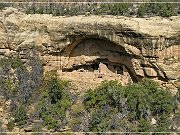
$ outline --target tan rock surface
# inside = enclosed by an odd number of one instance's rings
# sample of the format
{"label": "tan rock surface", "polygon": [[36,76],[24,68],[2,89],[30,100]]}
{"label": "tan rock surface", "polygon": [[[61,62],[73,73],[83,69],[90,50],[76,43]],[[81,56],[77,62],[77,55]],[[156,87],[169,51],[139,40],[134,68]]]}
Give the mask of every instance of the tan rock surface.
{"label": "tan rock surface", "polygon": [[[96,16],[92,15],[88,16],[81,16],[63,17],[65,16],[53,17],[52,15],[38,14],[28,15],[19,11],[18,9],[8,8],[0,13],[0,49],[1,56],[7,56],[17,53],[25,62],[27,58],[26,53],[33,48],[37,48],[39,54],[44,61],[44,66],[45,70],[57,70],[60,72],[65,72],[62,74],[68,78],[67,73],[72,75],[71,79],[76,80],[85,80],[86,76],[93,76],[91,80],[93,83],[93,78],[98,79],[97,71],[100,62],[107,65],[108,70],[104,70],[109,77],[104,77],[104,79],[118,79],[125,83],[129,82],[122,78],[127,78],[127,80],[139,81],[144,77],[156,77],[156,79],[166,79],[166,76],[172,79],[176,79],[180,77],[180,73],[178,69],[179,65],[180,39],[180,16],[174,16],[170,18],[153,17],[149,18],[134,18],[119,16]],[[125,70],[126,69],[128,74],[125,76]],[[125,67],[122,72],[120,69]],[[102,81],[103,79],[98,78]]]}
{"label": "tan rock surface", "polygon": [[157,77],[157,72],[152,68],[145,67],[144,70],[146,75],[150,77]]}

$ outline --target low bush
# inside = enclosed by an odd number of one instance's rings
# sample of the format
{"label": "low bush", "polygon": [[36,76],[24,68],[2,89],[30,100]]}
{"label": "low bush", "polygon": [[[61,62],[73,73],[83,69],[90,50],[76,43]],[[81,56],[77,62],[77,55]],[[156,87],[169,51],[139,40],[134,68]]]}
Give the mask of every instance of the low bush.
{"label": "low bush", "polygon": [[141,4],[138,9],[137,16],[140,17],[145,17],[143,16],[147,15],[147,9],[146,4]]}
{"label": "low bush", "polygon": [[32,129],[32,133],[33,131],[32,135],[43,135],[43,133],[39,133],[43,131],[42,130],[43,126],[42,123],[35,123],[34,125],[33,123]]}
{"label": "low bush", "polygon": [[15,125],[14,122],[14,120],[10,120],[7,125],[7,127],[8,131],[12,131]]}
{"label": "low bush", "polygon": [[19,127],[20,126],[25,125],[27,122],[28,116],[27,118],[27,113],[25,107],[21,106],[20,106],[18,107],[17,107],[13,114],[13,118],[14,116],[15,121]]}
{"label": "low bush", "polygon": [[9,5],[5,3],[0,3],[0,10],[4,9],[5,7],[9,7]]}

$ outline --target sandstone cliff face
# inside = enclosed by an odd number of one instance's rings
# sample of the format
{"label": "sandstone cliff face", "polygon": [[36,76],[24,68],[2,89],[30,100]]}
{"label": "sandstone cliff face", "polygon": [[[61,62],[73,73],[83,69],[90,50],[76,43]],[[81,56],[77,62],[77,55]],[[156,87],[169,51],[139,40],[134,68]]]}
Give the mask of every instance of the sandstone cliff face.
{"label": "sandstone cliff face", "polygon": [[44,70],[57,70],[63,79],[86,81],[89,83],[97,83],[106,79],[112,79],[119,80],[126,84],[129,82],[136,82],[145,77],[166,81],[171,79],[176,80],[180,77],[180,18],[179,16],[175,16],[168,19],[158,17],[148,18],[131,18],[119,16],[118,17],[112,16],[84,16],[62,17],[52,17],[52,15],[28,15],[21,12],[16,9],[9,8],[0,12],[0,57],[9,57],[17,54],[26,62],[26,52],[31,50],[33,48],[37,48],[40,57],[44,62]]}

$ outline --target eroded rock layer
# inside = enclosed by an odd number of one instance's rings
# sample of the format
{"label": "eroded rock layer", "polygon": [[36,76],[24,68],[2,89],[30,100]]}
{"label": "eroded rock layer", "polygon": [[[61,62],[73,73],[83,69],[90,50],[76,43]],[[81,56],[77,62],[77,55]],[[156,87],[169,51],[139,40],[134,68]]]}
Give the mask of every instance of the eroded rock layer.
{"label": "eroded rock layer", "polygon": [[125,84],[139,81],[145,77],[151,78],[164,81],[173,80],[178,80],[180,76],[180,17],[176,16],[166,19],[158,17],[148,18],[131,18],[119,16],[118,17],[112,16],[84,16],[62,17],[52,17],[52,15],[28,15],[21,12],[16,9],[9,8],[0,12],[0,57],[9,57],[18,54],[20,58],[25,61],[29,58],[26,56],[27,52],[34,48],[38,49],[39,57],[44,61],[44,70],[57,70],[62,78],[64,79],[85,81],[91,83],[97,83],[103,80],[118,80]]}

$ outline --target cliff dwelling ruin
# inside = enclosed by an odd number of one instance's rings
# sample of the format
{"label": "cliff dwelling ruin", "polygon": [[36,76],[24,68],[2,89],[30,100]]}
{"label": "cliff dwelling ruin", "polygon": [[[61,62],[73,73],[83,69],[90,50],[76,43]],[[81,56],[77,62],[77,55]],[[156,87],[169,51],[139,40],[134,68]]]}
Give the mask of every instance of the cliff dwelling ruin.
{"label": "cliff dwelling ruin", "polygon": [[97,83],[101,82],[103,80],[116,80],[122,82],[122,84],[126,84],[132,82],[137,82],[139,78],[137,76],[134,71],[133,65],[131,61],[133,57],[133,56],[126,52],[126,51],[123,47],[112,42],[108,41],[104,39],[92,38],[85,38],[87,39],[82,39],[78,44],[74,45],[75,44],[70,44],[63,52],[55,54],[54,55],[59,62],[58,64],[60,65],[59,70],[58,68],[59,73],[63,79],[72,80],[84,80],[91,81]]}

